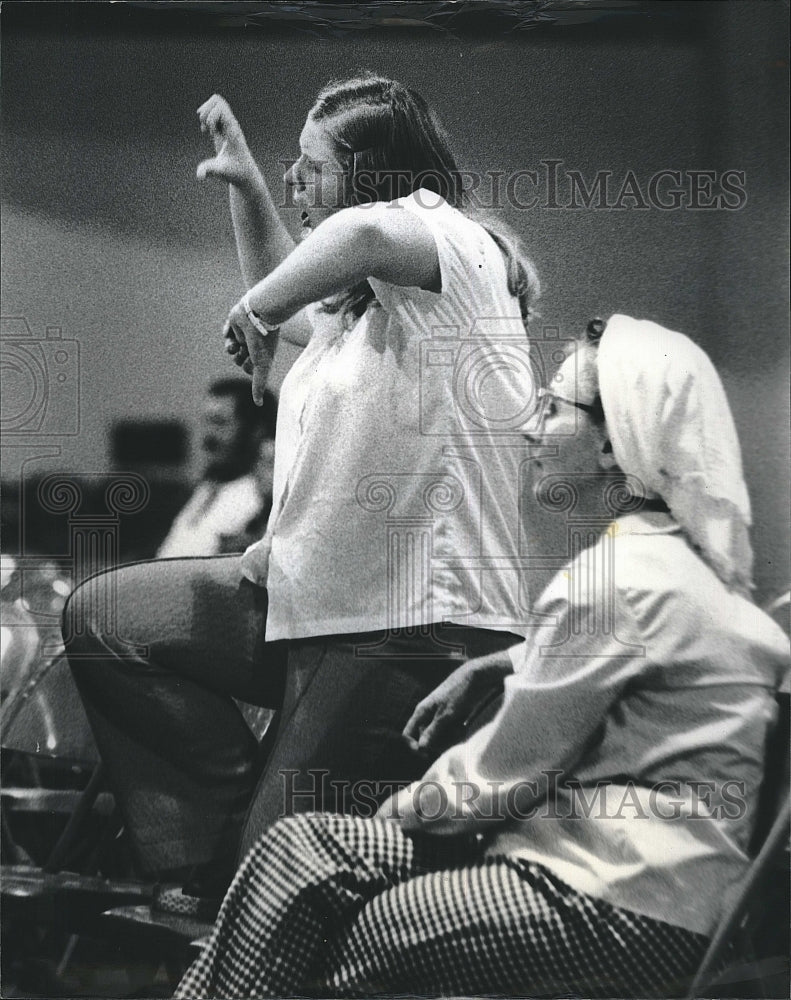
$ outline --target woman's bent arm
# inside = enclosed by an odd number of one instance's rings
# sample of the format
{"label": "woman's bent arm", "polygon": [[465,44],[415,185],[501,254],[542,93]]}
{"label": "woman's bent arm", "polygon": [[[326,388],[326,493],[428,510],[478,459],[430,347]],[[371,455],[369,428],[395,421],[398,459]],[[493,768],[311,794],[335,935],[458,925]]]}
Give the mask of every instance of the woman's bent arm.
{"label": "woman's bent arm", "polygon": [[250,291],[249,301],[255,311],[268,323],[283,323],[309,303],[319,301],[342,291],[370,276],[395,285],[414,286],[438,290],[440,285],[440,265],[434,238],[425,223],[405,211],[383,209],[376,211],[361,207],[341,210],[324,222],[267,277]]}
{"label": "woman's bent arm", "polygon": [[253,160],[253,171],[246,186],[229,185],[230,206],[240,266],[245,284],[249,288],[271,273],[294,249],[295,243],[281,221],[268,188],[257,165]]}

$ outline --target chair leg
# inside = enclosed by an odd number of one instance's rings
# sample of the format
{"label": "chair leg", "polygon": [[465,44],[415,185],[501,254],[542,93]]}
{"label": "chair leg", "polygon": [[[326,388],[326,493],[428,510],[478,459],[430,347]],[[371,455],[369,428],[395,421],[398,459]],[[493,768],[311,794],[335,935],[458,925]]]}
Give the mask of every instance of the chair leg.
{"label": "chair leg", "polygon": [[100,763],[95,768],[88,783],[56,844],[43,868],[45,873],[50,874],[60,871],[69,854],[79,837],[83,826],[95,803],[101,789],[104,779],[104,766]]}
{"label": "chair leg", "polygon": [[4,863],[12,865],[17,865],[30,864],[31,860],[26,851],[18,845],[11,830],[8,818],[5,811],[0,812],[0,823],[2,827],[2,846]]}
{"label": "chair leg", "polygon": [[76,947],[79,941],[79,936],[76,934],[71,934],[67,942],[55,973],[58,979],[62,978],[70,962]]}

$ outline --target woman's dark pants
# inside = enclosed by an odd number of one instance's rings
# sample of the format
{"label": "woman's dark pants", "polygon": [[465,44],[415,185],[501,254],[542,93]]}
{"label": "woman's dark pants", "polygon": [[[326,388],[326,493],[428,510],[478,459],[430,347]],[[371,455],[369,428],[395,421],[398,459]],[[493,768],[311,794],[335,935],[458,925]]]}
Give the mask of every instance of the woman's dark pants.
{"label": "woman's dark pants", "polygon": [[[416,629],[271,642],[264,641],[267,592],[242,578],[238,556],[165,560],[135,564],[91,578],[74,591],[63,617],[68,658],[142,871],[152,874],[203,863],[238,850],[242,856],[262,832],[283,815],[320,810],[370,815],[396,784],[420,778],[431,760],[412,752],[400,734],[415,705],[464,660],[513,645],[514,635],[467,627],[439,625]],[[260,747],[234,699],[277,710]]]}

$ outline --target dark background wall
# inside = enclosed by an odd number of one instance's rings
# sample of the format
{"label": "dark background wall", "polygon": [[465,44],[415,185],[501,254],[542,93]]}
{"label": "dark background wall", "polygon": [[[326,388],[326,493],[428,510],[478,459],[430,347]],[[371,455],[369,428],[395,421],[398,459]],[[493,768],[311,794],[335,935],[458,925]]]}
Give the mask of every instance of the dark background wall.
{"label": "dark background wall", "polygon": [[[195,182],[195,166],[207,152],[194,112],[216,90],[229,99],[277,194],[282,191],[278,161],[296,155],[298,132],[315,93],[326,80],[366,66],[405,80],[432,101],[454,139],[462,165],[479,171],[537,169],[542,203],[528,210],[506,205],[501,214],[524,237],[544,282],[541,322],[576,335],[592,315],[620,311],[687,332],[711,354],[724,379],[739,429],[754,507],[759,596],[787,586],[788,548],[787,55],[787,6],[729,1],[718,4],[626,5],[622,14],[572,26],[547,23],[527,30],[404,30],[392,27],[363,31],[288,30],[272,21],[250,26],[197,14],[165,17],[162,10],[121,10],[122,5],[3,5],[3,316],[24,316],[36,337],[55,324],[80,347],[79,431],[71,437],[45,437],[59,454],[37,460],[36,469],[93,473],[109,468],[108,426],[115,420],[142,416],[194,422],[205,382],[228,369],[218,335],[227,310],[242,291],[223,189]],[[640,208],[626,198],[622,208],[549,208],[541,160],[554,159],[592,181],[598,171],[611,170],[614,193],[632,170],[644,195],[651,177],[662,169],[689,171],[744,171],[746,203],[737,210]],[[569,202],[568,183],[562,180],[557,203]],[[288,356],[285,351],[274,377],[282,380]],[[5,451],[5,474],[16,475]]]}

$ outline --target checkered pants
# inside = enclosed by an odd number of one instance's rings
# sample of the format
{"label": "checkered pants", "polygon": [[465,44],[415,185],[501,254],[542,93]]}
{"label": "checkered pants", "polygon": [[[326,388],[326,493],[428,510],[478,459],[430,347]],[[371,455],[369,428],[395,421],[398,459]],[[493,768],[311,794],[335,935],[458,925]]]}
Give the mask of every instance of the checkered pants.
{"label": "checkered pants", "polygon": [[208,946],[188,970],[175,995],[182,1000],[305,996],[444,995],[569,996],[669,996],[695,967],[707,943],[702,936],[626,911],[572,890],[541,866],[511,858],[484,858],[478,845],[457,838],[409,837],[393,822],[320,814],[282,820],[260,839],[242,864],[225,899]]}

